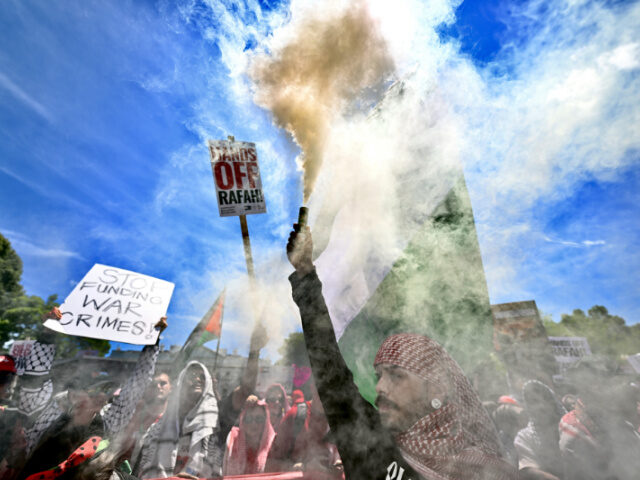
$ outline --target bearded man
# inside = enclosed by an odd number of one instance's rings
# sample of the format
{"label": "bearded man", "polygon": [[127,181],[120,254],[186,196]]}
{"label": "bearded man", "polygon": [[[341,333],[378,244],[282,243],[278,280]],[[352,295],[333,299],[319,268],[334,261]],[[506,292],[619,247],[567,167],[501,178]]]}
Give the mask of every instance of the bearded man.
{"label": "bearded man", "polygon": [[409,334],[393,335],[385,340],[377,353],[374,364],[378,378],[376,389],[378,411],[361,397],[350,372],[339,351],[331,321],[321,290],[322,286],[312,262],[312,242],[309,228],[300,229],[295,223],[287,245],[287,256],[296,270],[290,277],[294,301],[299,307],[306,344],[318,391],[331,429],[333,441],[338,447],[347,479],[417,480],[422,479],[436,480],[489,479],[504,480],[516,478],[516,470],[504,460],[496,431],[474,390],[458,365],[438,343],[424,336]]}

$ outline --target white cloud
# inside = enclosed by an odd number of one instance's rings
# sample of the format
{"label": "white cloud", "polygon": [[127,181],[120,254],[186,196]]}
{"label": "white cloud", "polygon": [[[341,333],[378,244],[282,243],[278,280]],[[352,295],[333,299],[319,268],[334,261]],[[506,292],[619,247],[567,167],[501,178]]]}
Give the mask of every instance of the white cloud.
{"label": "white cloud", "polygon": [[62,258],[63,259],[75,259],[85,261],[84,257],[76,252],[71,251],[59,245],[60,241],[48,236],[45,237],[52,243],[57,244],[57,246],[53,246],[41,244],[39,245],[33,242],[24,235],[18,232],[7,229],[0,229],[1,232],[10,240],[13,247],[21,257],[40,257],[54,259]]}
{"label": "white cloud", "polygon": [[54,119],[51,113],[46,107],[36,100],[23,89],[14,83],[8,76],[1,72],[0,73],[0,86],[12,94],[17,99],[27,106],[33,111],[49,122],[53,122]]}

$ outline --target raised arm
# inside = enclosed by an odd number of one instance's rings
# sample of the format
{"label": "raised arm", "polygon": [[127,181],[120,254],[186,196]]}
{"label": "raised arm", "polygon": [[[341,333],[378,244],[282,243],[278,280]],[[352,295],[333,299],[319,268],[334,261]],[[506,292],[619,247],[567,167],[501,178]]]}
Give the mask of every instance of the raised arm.
{"label": "raised arm", "polygon": [[418,476],[404,461],[390,433],[383,428],[377,410],[361,396],[350,371],[343,359],[339,349],[327,307],[322,294],[322,286],[312,262],[312,240],[309,228],[300,229],[294,223],[294,230],[291,234],[287,246],[288,258],[296,270],[289,278],[292,287],[293,299],[299,307],[306,345],[317,388],[331,431],[332,442],[337,445],[343,462],[347,478],[389,478],[388,473],[390,468],[397,473],[399,468],[403,468],[405,480],[418,480]]}
{"label": "raised arm", "polygon": [[[160,336],[158,336],[158,340],[155,345],[148,345],[144,347],[134,370],[122,387],[120,393],[113,402],[105,406],[101,413],[106,431],[110,434],[114,434],[120,431],[128,424],[132,417],[139,402],[142,398],[149,382],[152,378],[159,352],[159,344]],[[162,317],[156,326],[161,332],[167,327],[166,317]]]}
{"label": "raised arm", "polygon": [[260,350],[266,345],[268,338],[266,330],[262,322],[258,321],[255,325],[251,335],[248,359],[239,390],[234,391],[233,406],[235,410],[241,410],[247,397],[254,392],[256,386],[259,367],[259,362]]}

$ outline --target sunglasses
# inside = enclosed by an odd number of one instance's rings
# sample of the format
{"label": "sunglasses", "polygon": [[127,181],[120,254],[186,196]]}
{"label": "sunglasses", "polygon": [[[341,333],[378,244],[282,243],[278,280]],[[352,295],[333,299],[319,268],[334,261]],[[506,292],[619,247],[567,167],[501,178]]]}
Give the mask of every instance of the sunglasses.
{"label": "sunglasses", "polygon": [[265,422],[265,416],[258,415],[254,415],[252,416],[248,416],[244,417],[244,423],[247,424],[260,424]]}

